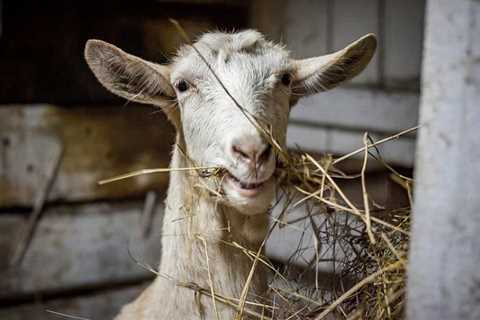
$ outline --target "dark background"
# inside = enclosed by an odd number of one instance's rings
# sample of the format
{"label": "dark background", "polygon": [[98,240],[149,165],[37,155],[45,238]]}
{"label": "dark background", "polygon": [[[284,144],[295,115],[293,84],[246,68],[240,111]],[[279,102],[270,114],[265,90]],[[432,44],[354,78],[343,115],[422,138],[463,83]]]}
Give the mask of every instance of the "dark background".
{"label": "dark background", "polygon": [[167,18],[174,18],[185,23],[192,36],[216,28],[227,30],[243,28],[247,25],[248,7],[240,1],[227,5],[219,3],[203,4],[191,4],[172,1],[90,1],[34,1],[21,0],[17,1],[5,1],[3,7],[2,35],[0,39],[0,103],[39,103],[76,104],[117,103],[121,100],[116,99],[98,84],[87,67],[83,57],[83,49],[86,41],[92,37],[113,43],[126,51],[154,62],[165,63],[180,41],[179,37],[172,34],[173,29]]}

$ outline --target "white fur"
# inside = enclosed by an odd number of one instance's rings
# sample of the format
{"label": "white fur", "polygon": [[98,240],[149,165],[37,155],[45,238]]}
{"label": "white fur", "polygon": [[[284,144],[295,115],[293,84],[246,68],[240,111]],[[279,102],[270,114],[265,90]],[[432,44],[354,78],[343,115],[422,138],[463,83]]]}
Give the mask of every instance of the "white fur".
{"label": "white fur", "polygon": [[[180,149],[184,148],[190,159],[198,166],[226,168],[242,181],[261,181],[270,179],[260,194],[252,199],[241,196],[236,189],[225,181],[222,189],[225,201],[209,195],[201,196],[194,185],[204,183],[210,188],[218,189],[217,179],[204,179],[200,182],[197,176],[178,172],[172,173],[166,204],[160,272],[172,277],[177,281],[191,282],[209,290],[208,266],[213,278],[214,290],[223,296],[239,298],[252,264],[251,260],[241,250],[220,242],[225,241],[239,244],[255,252],[265,237],[268,225],[267,212],[275,192],[275,182],[272,176],[275,170],[276,161],[273,155],[254,172],[249,166],[234,156],[231,151],[231,141],[240,136],[264,144],[264,139],[221,87],[215,77],[198,55],[191,47],[184,47],[172,64],[170,78],[172,85],[184,79],[192,86],[186,93],[176,92],[183,135],[179,135],[171,163],[171,168],[193,166],[183,156]],[[245,110],[259,120],[272,125],[277,141],[284,146],[289,110],[290,88],[279,83],[279,76],[288,70],[288,53],[282,48],[266,42],[259,33],[252,31],[231,35],[220,33],[204,35],[195,45],[212,67],[230,93]],[[124,308],[118,319],[200,319],[200,308],[195,301],[194,292],[178,286],[173,282],[159,277],[138,300]],[[250,287],[249,300],[256,301],[255,295],[264,295],[266,287],[265,268],[260,264]],[[216,319],[211,299],[202,295],[201,304],[205,319]],[[236,310],[217,302],[220,319],[233,319]],[[201,237],[208,242],[209,267],[206,262],[204,243]],[[258,42],[256,51],[248,52],[254,42]]]}

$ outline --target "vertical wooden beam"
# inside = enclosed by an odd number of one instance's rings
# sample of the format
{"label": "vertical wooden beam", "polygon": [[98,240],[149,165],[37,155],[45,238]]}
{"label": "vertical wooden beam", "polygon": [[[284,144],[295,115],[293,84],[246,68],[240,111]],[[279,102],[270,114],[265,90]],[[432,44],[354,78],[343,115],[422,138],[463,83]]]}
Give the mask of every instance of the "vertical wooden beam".
{"label": "vertical wooden beam", "polygon": [[407,314],[409,319],[421,320],[426,319],[480,319],[480,198],[478,194],[480,175],[480,46],[479,42],[480,26],[480,2],[476,0],[428,0],[424,52],[420,122],[424,124],[419,135],[417,154],[414,217],[408,284],[408,301]]}

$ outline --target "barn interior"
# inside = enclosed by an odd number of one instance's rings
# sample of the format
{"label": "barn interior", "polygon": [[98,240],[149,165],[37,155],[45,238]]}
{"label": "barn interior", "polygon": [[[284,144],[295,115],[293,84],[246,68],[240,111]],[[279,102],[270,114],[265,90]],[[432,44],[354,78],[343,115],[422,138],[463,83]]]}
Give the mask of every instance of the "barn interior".
{"label": "barn interior", "polygon": [[[123,305],[138,295],[155,275],[138,266],[133,256],[149,264],[157,266],[161,250],[161,221],[168,174],[148,175],[102,186],[97,185],[98,180],[141,169],[168,167],[174,136],[173,128],[164,115],[147,106],[125,101],[112,95],[98,83],[84,61],[83,53],[85,42],[92,38],[105,40],[131,53],[157,63],[167,63],[184,40],[168,19],[177,19],[192,39],[209,30],[239,30],[254,27],[271,39],[285,43],[296,57],[308,57],[328,53],[341,48],[365,33],[376,33],[379,43],[377,54],[365,72],[342,87],[301,100],[292,111],[287,143],[291,151],[304,150],[318,157],[328,154],[338,157],[362,147],[362,136],[366,131],[377,141],[417,125],[420,100],[420,83],[425,7],[425,1],[286,0],[276,1],[207,0],[81,1],[54,1],[2,0],[0,6],[0,225],[0,318],[10,320],[33,319],[51,319],[53,315],[48,310],[90,319],[111,319]],[[411,176],[414,168],[416,135],[413,131],[378,147],[383,159],[370,161],[367,172],[369,193],[379,207],[394,209],[408,205],[407,195],[385,166],[383,160],[404,175]],[[306,249],[300,256],[296,247],[287,247],[281,241],[294,244],[301,235],[287,228],[274,233],[265,250],[278,267],[290,263],[299,268],[308,268],[308,250],[312,250],[312,239],[303,244]],[[341,186],[356,203],[362,204],[360,180],[341,182]],[[341,164],[341,170],[347,173],[359,172],[363,158],[359,155]],[[324,278],[334,276],[325,271]]]}

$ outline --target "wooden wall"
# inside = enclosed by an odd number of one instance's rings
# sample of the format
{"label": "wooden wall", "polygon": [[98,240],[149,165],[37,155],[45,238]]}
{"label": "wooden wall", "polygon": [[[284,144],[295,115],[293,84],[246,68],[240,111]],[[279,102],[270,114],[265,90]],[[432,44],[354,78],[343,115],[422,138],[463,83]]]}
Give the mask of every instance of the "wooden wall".
{"label": "wooden wall", "polygon": [[[301,99],[291,114],[287,142],[291,149],[297,148],[315,153],[345,154],[362,146],[362,135],[366,130],[377,140],[417,125],[420,96],[420,85],[424,24],[425,0],[411,0],[401,1],[387,0],[264,0],[255,3],[249,23],[273,38],[283,41],[297,58],[305,58],[328,53],[342,48],[364,34],[375,33],[378,39],[378,50],[371,63],[361,75],[336,89]],[[316,243],[309,222],[303,219],[290,228],[275,230],[267,247],[270,256],[283,261],[289,258],[304,266],[313,256]],[[369,194],[389,208],[406,204],[404,194],[378,166],[372,166],[371,172],[367,178]],[[416,134],[410,134],[379,147],[384,158],[390,163],[403,168],[412,168],[415,160]],[[343,186],[348,195],[361,206],[356,182]],[[291,221],[306,214],[301,210],[292,210],[289,217]],[[358,173],[358,162],[352,161],[347,169]],[[300,238],[302,242],[301,254],[297,255]]]}
{"label": "wooden wall", "polygon": [[[377,35],[379,44],[377,52],[372,61],[365,71],[347,84],[328,93],[323,93],[301,100],[293,111],[289,137],[291,147],[299,146],[306,150],[339,154],[361,145],[361,135],[366,130],[380,138],[413,126],[418,123],[419,87],[423,41],[423,32],[425,0],[408,0],[404,1],[384,0],[357,1],[353,0],[264,0],[255,4],[255,8],[250,23],[274,38],[284,41],[297,58],[304,58],[327,53],[340,49],[364,34],[373,33]],[[402,138],[395,146],[385,146],[384,157],[392,163],[407,167],[413,167],[415,135]],[[319,137],[316,142],[304,137]]]}

